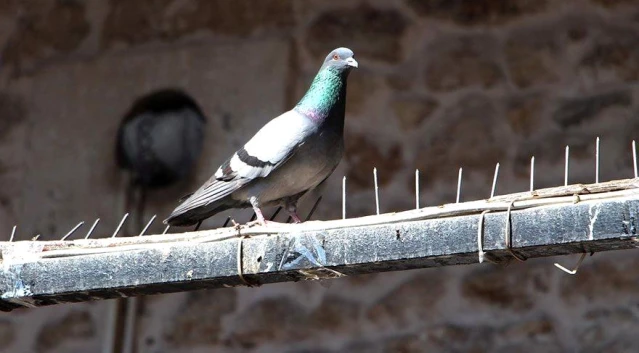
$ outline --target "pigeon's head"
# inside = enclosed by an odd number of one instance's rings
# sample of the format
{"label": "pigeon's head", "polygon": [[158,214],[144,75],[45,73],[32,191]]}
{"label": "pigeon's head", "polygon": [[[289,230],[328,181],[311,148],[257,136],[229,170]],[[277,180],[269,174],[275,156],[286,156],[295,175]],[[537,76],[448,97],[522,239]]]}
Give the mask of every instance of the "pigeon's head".
{"label": "pigeon's head", "polygon": [[340,71],[350,71],[351,68],[357,68],[358,64],[354,57],[353,51],[345,47],[341,47],[333,50],[328,55],[323,63],[323,67],[330,67],[336,69]]}

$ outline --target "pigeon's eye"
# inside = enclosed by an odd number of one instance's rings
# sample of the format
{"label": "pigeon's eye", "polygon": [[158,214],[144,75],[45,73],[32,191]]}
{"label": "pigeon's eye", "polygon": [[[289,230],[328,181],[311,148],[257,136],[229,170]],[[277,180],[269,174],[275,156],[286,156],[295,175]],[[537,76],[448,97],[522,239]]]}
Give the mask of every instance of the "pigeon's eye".
{"label": "pigeon's eye", "polygon": [[333,60],[339,60],[340,58],[341,57],[337,54],[334,54],[333,56]]}

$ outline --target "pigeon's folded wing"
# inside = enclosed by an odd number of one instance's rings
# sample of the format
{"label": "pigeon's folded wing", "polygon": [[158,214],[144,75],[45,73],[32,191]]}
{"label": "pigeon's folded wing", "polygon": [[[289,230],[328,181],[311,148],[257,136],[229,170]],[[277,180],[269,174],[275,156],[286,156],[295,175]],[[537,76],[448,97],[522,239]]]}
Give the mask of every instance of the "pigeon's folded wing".
{"label": "pigeon's folded wing", "polygon": [[194,193],[190,195],[174,210],[172,215],[177,215],[199,207],[204,207],[229,195],[255,178],[268,176],[270,172],[286,162],[295,152],[298,146],[304,143],[304,140],[315,128],[306,117],[294,111],[288,111],[269,122],[261,129],[241,148],[230,158],[219,167],[215,175],[211,178]]}
{"label": "pigeon's folded wing", "polygon": [[250,180],[246,179],[238,179],[226,182],[217,180],[213,177],[195,192],[182,198],[183,199],[187,198],[178,205],[172,213],[170,217],[175,217],[179,215],[198,208],[204,207],[229,195],[244,185]]}
{"label": "pigeon's folded wing", "polygon": [[260,177],[266,177],[272,171],[284,163],[293,155],[298,147],[303,144],[305,139],[316,127],[306,117],[293,110],[287,112],[272,120],[261,129],[241,148],[229,159],[219,167],[214,176],[219,181],[229,181],[239,179],[247,179],[251,180]]}

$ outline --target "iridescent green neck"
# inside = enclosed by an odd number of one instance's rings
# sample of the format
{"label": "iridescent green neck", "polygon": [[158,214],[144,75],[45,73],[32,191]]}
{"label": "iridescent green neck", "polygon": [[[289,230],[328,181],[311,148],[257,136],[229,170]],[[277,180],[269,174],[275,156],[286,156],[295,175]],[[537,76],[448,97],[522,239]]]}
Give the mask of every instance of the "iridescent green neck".
{"label": "iridescent green neck", "polygon": [[334,115],[344,116],[346,81],[346,73],[331,67],[325,67],[320,70],[314,79],[309,89],[294,109],[304,114],[314,121],[321,122]]}

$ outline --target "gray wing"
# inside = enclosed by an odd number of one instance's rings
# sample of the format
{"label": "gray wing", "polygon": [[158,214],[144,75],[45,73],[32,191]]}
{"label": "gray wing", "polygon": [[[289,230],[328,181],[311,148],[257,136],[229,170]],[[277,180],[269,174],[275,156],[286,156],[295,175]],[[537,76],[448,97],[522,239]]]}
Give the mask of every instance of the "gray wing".
{"label": "gray wing", "polygon": [[215,179],[225,181],[240,178],[253,179],[259,177],[265,177],[291,157],[297,148],[304,143],[304,139],[317,128],[308,118],[295,111],[291,110],[270,121],[261,129],[241,148],[230,158],[218,168],[215,174]]}
{"label": "gray wing", "polygon": [[199,208],[208,206],[210,204],[216,201],[222,200],[243,186],[250,180],[246,179],[239,179],[228,181],[220,181],[212,177],[201,187],[194,193],[189,196],[186,200],[178,205],[170,215],[169,219],[178,217],[180,215]]}
{"label": "gray wing", "polygon": [[294,111],[288,111],[269,122],[261,129],[241,148],[230,158],[219,167],[214,176],[174,210],[172,216],[187,212],[196,208],[203,207],[228,196],[256,178],[267,177],[274,170],[286,162],[294,153],[308,135],[314,131],[315,127],[309,119]]}

